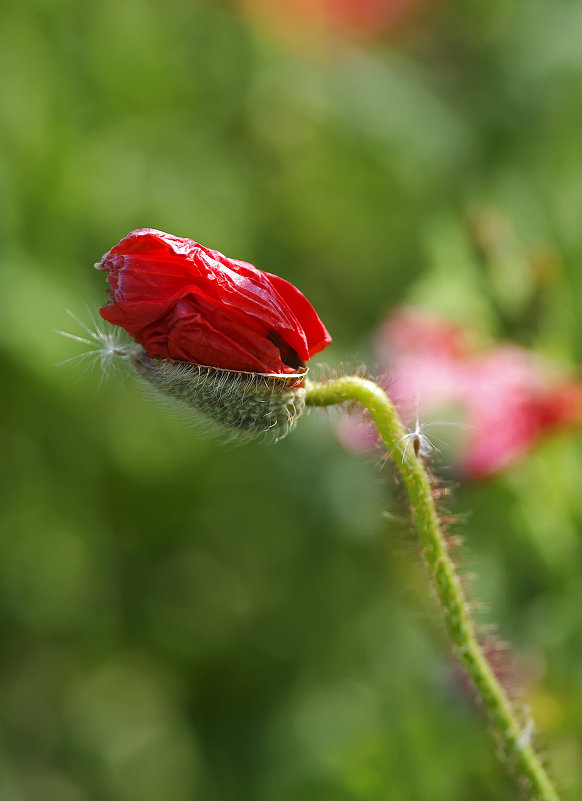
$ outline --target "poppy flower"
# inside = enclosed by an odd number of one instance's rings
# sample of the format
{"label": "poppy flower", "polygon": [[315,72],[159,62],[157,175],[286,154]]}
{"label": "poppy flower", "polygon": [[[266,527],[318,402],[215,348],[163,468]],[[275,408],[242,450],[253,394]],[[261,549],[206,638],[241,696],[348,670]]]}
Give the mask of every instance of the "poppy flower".
{"label": "poppy flower", "polygon": [[[437,413],[439,408],[458,408],[466,425],[460,447],[460,470],[466,478],[479,479],[499,473],[510,466],[551,432],[582,424],[582,384],[578,379],[563,378],[555,366],[524,347],[506,343],[487,348],[477,348],[471,345],[471,333],[451,322],[416,309],[399,309],[382,326],[377,339],[377,349],[381,360],[389,369],[391,399],[402,408],[417,400],[424,415]],[[345,445],[365,450],[374,444],[370,428],[361,421],[349,429],[346,425],[340,433]]]}
{"label": "poppy flower", "polygon": [[194,241],[151,229],[139,229],[130,233],[106,254],[95,267],[106,271],[111,302],[100,309],[101,316],[110,323],[123,327],[143,348],[149,357],[156,357],[234,371],[268,374],[292,374],[302,371],[307,361],[331,342],[331,338],[312,306],[294,286],[282,278],[260,270],[247,262],[231,259]]}
{"label": "poppy flower", "polygon": [[424,411],[452,405],[460,409],[468,425],[461,448],[461,471],[471,479],[484,478],[503,471],[525,454],[545,436],[557,430],[578,425],[582,422],[582,385],[579,380],[562,377],[556,367],[533,352],[517,345],[505,343],[488,348],[476,348],[470,344],[470,332],[447,320],[412,309],[401,309],[391,317],[380,332],[378,348],[390,365],[396,380],[394,385],[401,399],[406,395],[418,398]]}
{"label": "poppy flower", "polygon": [[407,16],[428,0],[237,0],[239,6],[252,18],[266,25],[277,33],[286,37],[303,32],[323,33],[327,30],[340,32],[348,37],[369,38],[380,35],[394,24]]}

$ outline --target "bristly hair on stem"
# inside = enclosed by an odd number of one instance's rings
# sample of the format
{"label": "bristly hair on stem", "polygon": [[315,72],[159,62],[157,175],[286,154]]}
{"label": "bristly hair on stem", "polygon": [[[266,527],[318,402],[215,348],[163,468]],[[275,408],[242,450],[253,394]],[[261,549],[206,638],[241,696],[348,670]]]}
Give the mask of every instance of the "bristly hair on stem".
{"label": "bristly hair on stem", "polygon": [[531,801],[558,801],[558,794],[531,742],[533,724],[517,710],[487,658],[455,563],[449,551],[449,544],[436,507],[433,486],[418,448],[410,447],[410,441],[396,410],[385,391],[376,383],[367,379],[347,376],[326,382],[313,383],[306,380],[306,405],[314,407],[359,403],[370,413],[387,451],[395,452],[394,461],[407,492],[412,515],[419,538],[429,577],[443,613],[443,620],[450,642],[474,688],[478,701],[487,715],[503,756],[513,768],[519,783],[528,789]]}

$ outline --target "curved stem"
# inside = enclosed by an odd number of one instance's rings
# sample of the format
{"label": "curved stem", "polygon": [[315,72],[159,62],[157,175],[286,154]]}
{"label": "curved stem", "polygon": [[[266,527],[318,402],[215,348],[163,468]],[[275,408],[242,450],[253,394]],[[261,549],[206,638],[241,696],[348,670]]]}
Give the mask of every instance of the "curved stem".
{"label": "curved stem", "polygon": [[442,608],[447,633],[461,661],[475,688],[478,700],[487,713],[505,757],[514,763],[517,774],[529,787],[532,799],[539,801],[559,801],[557,793],[530,741],[528,727],[522,727],[507,695],[494,673],[481,647],[457,570],[448,550],[447,541],[440,524],[429,479],[423,464],[415,452],[392,404],[385,392],[371,380],[348,376],[319,383],[305,382],[307,406],[326,406],[356,401],[364,406],[372,416],[385,446],[394,459],[406,488],[428,571]]}

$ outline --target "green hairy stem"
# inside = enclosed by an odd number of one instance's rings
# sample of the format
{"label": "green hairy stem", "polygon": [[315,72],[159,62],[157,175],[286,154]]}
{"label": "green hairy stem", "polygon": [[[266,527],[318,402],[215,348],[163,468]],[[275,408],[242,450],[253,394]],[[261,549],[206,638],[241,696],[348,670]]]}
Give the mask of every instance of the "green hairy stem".
{"label": "green hairy stem", "polygon": [[306,405],[315,407],[357,402],[366,408],[372,417],[387,450],[393,457],[407,491],[413,516],[427,568],[442,609],[447,633],[462,664],[474,685],[478,701],[486,712],[505,759],[509,761],[521,784],[528,786],[530,798],[539,801],[559,801],[557,793],[530,741],[530,732],[520,722],[504,689],[495,675],[480,645],[468,603],[457,570],[449,552],[445,535],[440,524],[429,479],[422,461],[401,423],[394,407],[385,392],[372,381],[357,377],[346,376],[319,383],[305,382]]}

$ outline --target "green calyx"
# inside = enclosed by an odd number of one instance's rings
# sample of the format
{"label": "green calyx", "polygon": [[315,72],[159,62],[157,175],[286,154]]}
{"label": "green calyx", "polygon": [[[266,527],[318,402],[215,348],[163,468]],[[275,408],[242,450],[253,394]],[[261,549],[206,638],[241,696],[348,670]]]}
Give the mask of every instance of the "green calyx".
{"label": "green calyx", "polygon": [[247,439],[264,436],[278,440],[292,431],[305,406],[305,391],[303,384],[307,370],[293,374],[262,374],[227,370],[180,361],[149,356],[140,346],[130,354],[130,361],[142,380],[164,399],[172,399],[182,411],[202,416],[202,422],[209,423],[216,431]]}

